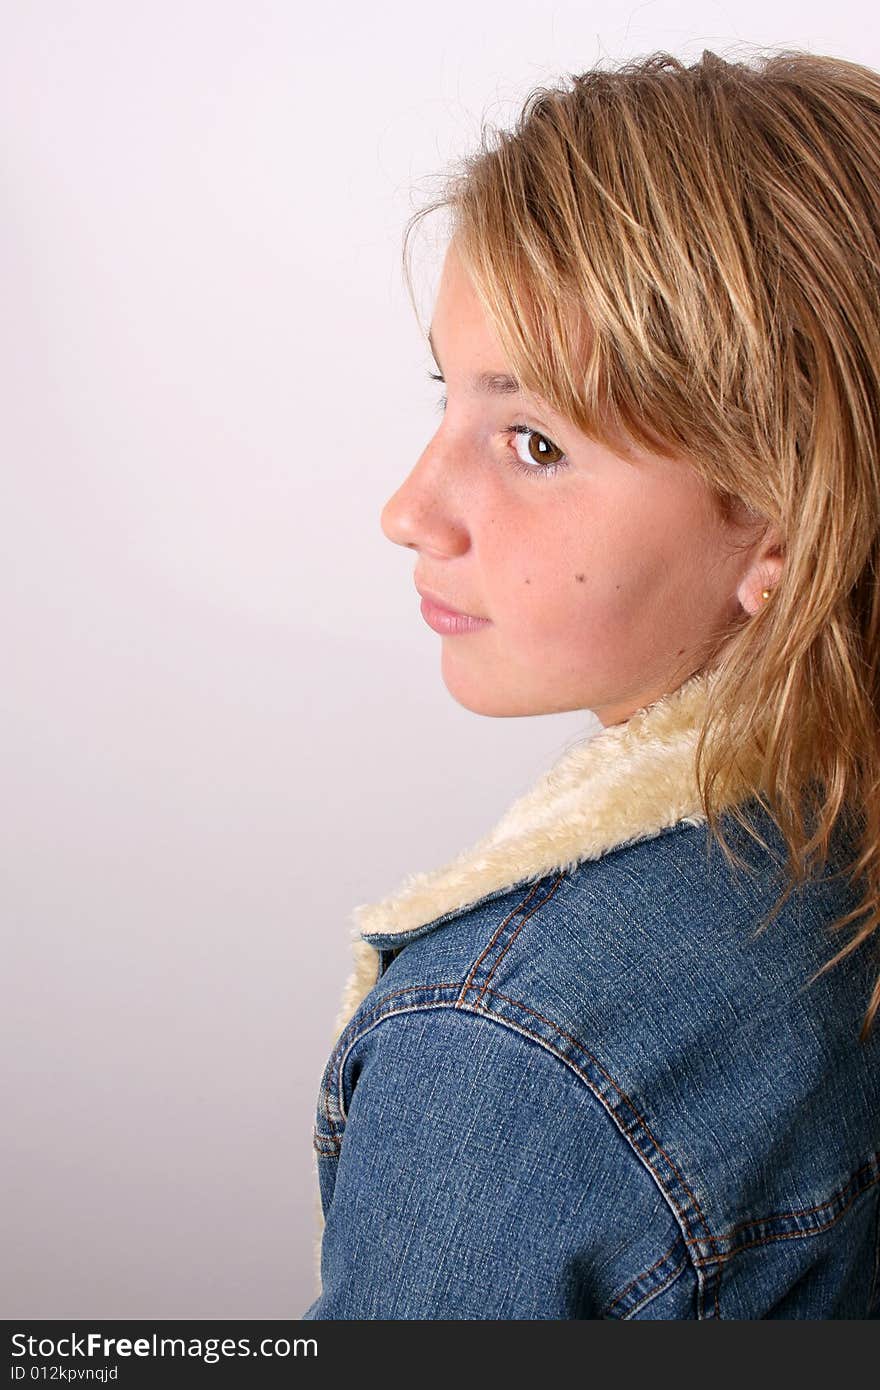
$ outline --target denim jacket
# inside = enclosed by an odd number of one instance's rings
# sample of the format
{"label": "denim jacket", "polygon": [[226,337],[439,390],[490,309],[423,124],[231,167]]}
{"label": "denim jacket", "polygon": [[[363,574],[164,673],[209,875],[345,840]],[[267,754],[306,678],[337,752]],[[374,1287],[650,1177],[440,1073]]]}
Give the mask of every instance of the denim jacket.
{"label": "denim jacket", "polygon": [[816,974],[846,940],[827,927],[859,902],[858,882],[835,872],[851,861],[856,840],[843,821],[824,871],[796,889],[770,925],[758,927],[784,887],[784,839],[759,800],[743,797],[763,848],[725,814],[721,828],[743,867],[731,866],[708,832],[695,783],[694,750],[712,676],[699,674],[672,693],[571,747],[477,844],[438,870],[412,875],[391,898],[355,909],[354,970],[347,983],[319,1093],[313,1140],[317,1175],[316,1297],[303,1319],[642,1319],[877,1318],[880,1312],[880,1027],[862,1044],[857,1035],[880,964],[876,935],[824,974]]}

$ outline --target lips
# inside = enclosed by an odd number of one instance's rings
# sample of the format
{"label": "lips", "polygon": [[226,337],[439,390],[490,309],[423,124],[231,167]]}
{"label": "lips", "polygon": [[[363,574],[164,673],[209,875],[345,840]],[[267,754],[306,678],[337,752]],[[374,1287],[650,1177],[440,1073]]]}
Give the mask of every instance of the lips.
{"label": "lips", "polygon": [[467,613],[463,610],[457,608],[432,591],[417,585],[416,586],[417,590],[421,597],[434,607],[455,616],[462,617],[471,617],[476,616]]}
{"label": "lips", "polygon": [[421,609],[422,615],[430,627],[443,635],[455,635],[479,629],[489,625],[491,620],[473,615],[455,608],[434,592],[423,587],[417,581],[416,588],[422,598]]}

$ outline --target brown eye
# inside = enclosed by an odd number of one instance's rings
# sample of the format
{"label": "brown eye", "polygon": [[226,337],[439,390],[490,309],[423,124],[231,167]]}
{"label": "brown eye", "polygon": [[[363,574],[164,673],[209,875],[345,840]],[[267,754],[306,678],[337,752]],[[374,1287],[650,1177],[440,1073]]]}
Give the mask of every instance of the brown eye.
{"label": "brown eye", "polygon": [[[546,436],[524,425],[511,426],[509,432],[513,439],[514,466],[525,472],[545,476],[552,475],[558,468],[567,466],[564,453]],[[519,439],[524,443],[525,455],[519,451]]]}

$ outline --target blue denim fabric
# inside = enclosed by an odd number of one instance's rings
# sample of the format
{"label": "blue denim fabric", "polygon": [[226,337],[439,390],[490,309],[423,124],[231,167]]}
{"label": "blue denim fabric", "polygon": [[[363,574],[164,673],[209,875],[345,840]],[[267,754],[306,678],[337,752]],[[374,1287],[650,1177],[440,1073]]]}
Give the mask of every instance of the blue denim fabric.
{"label": "blue denim fabric", "polygon": [[820,878],[795,891],[773,923],[754,934],[783,884],[784,844],[776,826],[759,810],[754,822],[777,855],[777,866],[727,817],[727,840],[754,870],[729,867],[706,827],[683,824],[541,880],[506,889],[406,933],[366,937],[379,950],[380,976],[339,1037],[321,1080],[314,1139],[325,1222],[321,1255],[322,1293],[302,1315],[306,1319],[652,1319],[875,1318],[880,1316],[880,1027],[864,1045],[856,1037],[880,962],[873,940],[810,985],[809,978],[849,937],[828,935],[829,923],[859,901],[834,855]]}

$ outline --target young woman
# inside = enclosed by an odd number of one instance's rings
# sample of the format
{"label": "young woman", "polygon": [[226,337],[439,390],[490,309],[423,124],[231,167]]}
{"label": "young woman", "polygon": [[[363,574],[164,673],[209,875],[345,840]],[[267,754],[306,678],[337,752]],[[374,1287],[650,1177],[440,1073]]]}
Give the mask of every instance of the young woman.
{"label": "young woman", "polygon": [[509,717],[589,708],[601,728],[569,749],[477,844],[436,870],[414,874],[386,901],[356,908],[355,959],[320,1089],[314,1139],[323,1224],[318,1292],[308,1319],[868,1318],[880,1316],[880,932],[880,76],[846,61],[788,51],[730,64],[708,51],[690,67],[663,53],[531,94],[517,124],[456,169],[440,202],[454,217],[429,335],[446,406],[440,427],[382,515],[387,537],[413,550],[423,615],[441,636],[443,679],[454,698],[478,714]]}

